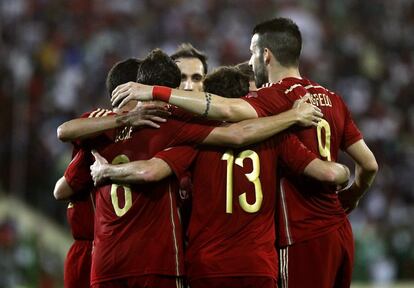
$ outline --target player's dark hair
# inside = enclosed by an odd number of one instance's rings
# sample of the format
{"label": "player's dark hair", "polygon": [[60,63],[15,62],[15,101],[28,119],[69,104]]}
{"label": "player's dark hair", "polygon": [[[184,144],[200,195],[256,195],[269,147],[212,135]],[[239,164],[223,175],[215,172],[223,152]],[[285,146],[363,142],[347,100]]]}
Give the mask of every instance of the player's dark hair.
{"label": "player's dark hair", "polygon": [[141,60],[134,58],[128,58],[128,59],[118,62],[114,64],[108,73],[106,79],[106,87],[110,97],[112,92],[117,86],[131,81],[135,82],[138,69],[140,65]]}
{"label": "player's dark hair", "polygon": [[165,53],[159,49],[153,49],[145,59],[143,59],[136,75],[136,81],[141,84],[166,86],[171,88],[175,88],[179,86],[181,81],[181,73],[176,63]]}
{"label": "player's dark hair", "polygon": [[208,70],[207,57],[204,53],[193,47],[192,44],[188,43],[182,43],[174,53],[170,56],[174,61],[180,58],[197,58],[202,62],[204,74],[207,74]]}
{"label": "player's dark hair", "polygon": [[249,77],[249,81],[253,81],[255,80],[254,73],[252,68],[248,63],[248,61],[244,62],[243,62],[236,65],[235,67],[241,71],[241,72]]}
{"label": "player's dark hair", "polygon": [[279,63],[285,67],[294,66],[298,66],[302,43],[302,39],[300,31],[298,27],[291,19],[283,18],[277,18],[260,23],[253,28],[253,34],[259,34],[258,45],[260,49],[268,48],[276,58]]}
{"label": "player's dark hair", "polygon": [[211,73],[208,74],[205,79],[203,84],[205,92],[221,95],[228,98],[238,98],[247,95],[249,91],[249,77],[243,73],[236,67],[223,66],[218,68]]}

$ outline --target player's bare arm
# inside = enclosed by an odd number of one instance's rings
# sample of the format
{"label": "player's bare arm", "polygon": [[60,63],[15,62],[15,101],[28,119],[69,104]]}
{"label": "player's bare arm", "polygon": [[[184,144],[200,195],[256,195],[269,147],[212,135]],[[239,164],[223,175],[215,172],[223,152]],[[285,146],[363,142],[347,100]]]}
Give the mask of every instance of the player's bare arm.
{"label": "player's bare arm", "polygon": [[265,117],[256,119],[246,120],[226,126],[218,127],[213,130],[206,138],[203,142],[203,144],[220,146],[241,147],[262,141],[286,129],[295,124],[306,127],[311,126],[317,126],[318,123],[323,116],[319,108],[305,102],[307,99],[302,99],[295,102],[293,108],[274,116]]}
{"label": "player's bare arm", "polygon": [[70,186],[66,180],[64,176],[62,176],[56,183],[55,185],[53,194],[56,200],[66,200],[70,198],[74,193],[73,189]]}
{"label": "player's bare arm", "polygon": [[346,211],[348,213],[357,207],[360,200],[372,184],[378,171],[378,165],[375,157],[372,152],[366,144],[364,140],[360,140],[350,146],[346,149],[346,153],[355,161],[355,177],[354,181],[351,186],[344,190],[339,193],[339,198],[343,207]]}
{"label": "player's bare arm", "polygon": [[320,181],[324,182],[341,187],[346,186],[349,180],[350,176],[350,172],[348,167],[342,164],[334,162],[328,161],[323,161],[319,159],[314,159],[305,167],[304,174]]}
{"label": "player's bare arm", "polygon": [[[202,115],[207,118],[232,122],[236,122],[247,119],[257,118],[258,116],[256,111],[252,106],[242,99],[230,98],[226,98],[213,94],[205,92],[198,92],[173,89],[162,87],[162,90],[155,87],[141,84],[134,82],[129,82],[118,86],[113,92],[111,100],[112,105],[122,107],[131,100],[161,100],[177,106],[196,114]],[[163,97],[163,93],[167,93],[169,97]]]}
{"label": "player's bare arm", "polygon": [[95,158],[95,161],[91,167],[91,175],[95,185],[98,186],[108,180],[115,183],[138,183],[155,182],[163,179],[169,176],[173,173],[170,167],[164,160],[154,157],[148,160],[135,161],[117,165],[109,164],[107,160],[95,151],[91,151]]}
{"label": "player's bare arm", "polygon": [[[57,130],[57,136],[61,141],[65,142],[84,139],[93,137],[107,130],[127,125],[130,125],[136,127],[146,125],[155,128],[159,128],[159,124],[166,121],[164,117],[168,116],[169,114],[162,105],[151,103],[142,104],[138,103],[134,109],[130,113],[135,116],[131,121],[131,117],[126,114],[105,116],[105,114],[101,117],[95,116],[87,118],[79,118],[70,120],[60,125]],[[106,110],[106,115],[111,111]]]}

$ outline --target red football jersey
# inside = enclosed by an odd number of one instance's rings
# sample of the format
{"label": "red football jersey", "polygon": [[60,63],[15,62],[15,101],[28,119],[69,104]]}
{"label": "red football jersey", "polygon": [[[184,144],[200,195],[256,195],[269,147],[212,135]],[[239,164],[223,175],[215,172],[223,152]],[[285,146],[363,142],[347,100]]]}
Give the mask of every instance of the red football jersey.
{"label": "red football jersey", "polygon": [[[171,177],[158,182],[138,185],[119,185],[112,183],[97,188],[96,201],[95,236],[91,278],[91,284],[122,278],[150,274],[173,275],[183,275],[183,263],[182,234],[176,200],[178,185],[175,178]],[[116,164],[149,159],[164,149],[182,144],[193,144],[202,142],[214,127],[183,121],[178,119],[192,120],[192,117],[181,114],[179,110],[174,109],[172,117],[158,129],[150,128],[139,128],[134,131],[128,127],[117,129],[116,133],[109,132],[91,141],[85,141],[82,145],[95,149],[112,164]],[[177,157],[173,167],[184,171],[189,166],[192,157]],[[169,149],[166,153],[181,155],[182,153],[189,154],[188,150],[180,152],[181,147]],[[180,176],[184,172],[177,172]],[[90,178],[89,174],[84,177]]]}
{"label": "red football jersey", "polygon": [[[302,142],[313,152],[320,156],[324,160],[337,161],[339,148],[343,150],[363,137],[352,119],[350,112],[341,97],[316,83],[307,79],[287,78],[277,83],[268,85],[258,91],[256,95],[244,97],[256,110],[260,117],[277,114],[290,108],[295,100],[299,99],[307,93],[311,93],[311,98],[308,102],[313,104],[321,109],[324,115],[323,119],[316,128],[303,129],[299,128],[292,129]],[[315,237],[336,229],[344,223],[346,216],[337,196],[330,188],[317,181],[292,173],[285,169],[280,181],[279,218],[279,245],[284,246]]]}
{"label": "red football jersey", "polygon": [[[89,240],[93,241],[94,221],[94,187],[87,177],[85,180],[84,174],[90,174],[90,164],[93,159],[90,150],[86,150],[79,146],[79,141],[73,143],[72,160],[65,171],[64,176],[70,187],[75,191],[75,195],[70,200],[67,211],[67,219],[74,239],[79,240]],[[103,117],[114,113],[108,110],[98,108],[92,111],[84,113],[81,118]]]}
{"label": "red football jersey", "polygon": [[89,169],[91,158],[90,152],[82,149],[74,148],[74,156],[64,173],[65,178],[70,187],[75,191],[75,195],[71,197],[67,210],[67,219],[74,239],[79,240],[89,240],[93,241],[94,219],[94,200],[92,195],[93,185],[90,185],[90,182],[82,180],[84,174],[89,173]]}
{"label": "red football jersey", "polygon": [[277,254],[275,248],[275,226],[274,217],[276,201],[276,180],[277,160],[279,156],[294,172],[301,173],[304,169],[316,156],[304,147],[294,135],[281,135],[257,145],[245,147],[237,150],[227,150],[219,148],[201,149],[194,165],[193,178],[192,211],[188,233],[189,245],[186,254],[186,268],[190,280],[207,277],[248,276],[267,276],[276,279],[277,275]]}
{"label": "red football jersey", "polygon": [[89,172],[90,152],[75,147],[73,151],[73,158],[71,162],[68,166],[64,174],[66,180],[75,193],[71,198],[67,210],[67,218],[73,237],[75,240],[72,245],[67,254],[64,265],[64,281],[65,287],[90,287],[90,278],[92,251],[92,244],[94,237],[94,198],[93,187],[86,182],[82,183],[81,179],[79,176]]}

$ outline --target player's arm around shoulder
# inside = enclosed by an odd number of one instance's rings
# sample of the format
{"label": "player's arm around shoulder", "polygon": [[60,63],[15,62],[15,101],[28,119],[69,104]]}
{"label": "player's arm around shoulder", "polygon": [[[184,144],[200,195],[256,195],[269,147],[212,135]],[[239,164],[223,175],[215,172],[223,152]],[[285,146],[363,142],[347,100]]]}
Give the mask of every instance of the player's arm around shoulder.
{"label": "player's arm around shoulder", "polygon": [[172,174],[172,170],[168,164],[164,160],[154,157],[148,160],[135,161],[121,164],[109,164],[106,159],[97,152],[93,150],[95,161],[91,167],[91,175],[95,185],[98,186],[107,181],[118,183],[143,183],[159,181],[171,175]]}
{"label": "player's arm around shoulder", "polygon": [[317,158],[312,161],[305,167],[304,174],[308,176],[312,177],[320,181],[324,182],[341,187],[345,187],[350,179],[350,172],[349,168],[345,165],[339,163],[328,161],[324,161]]}
{"label": "player's arm around shoulder", "polygon": [[199,92],[179,90],[161,86],[150,86],[133,82],[129,82],[118,86],[113,92],[111,100],[113,106],[122,107],[132,100],[160,100],[174,105],[196,114],[201,115],[209,119],[219,120],[231,122],[236,122],[247,119],[257,118],[258,116],[255,110],[250,104],[243,100],[238,98],[227,98],[206,92]]}
{"label": "player's arm around shoulder", "polygon": [[347,147],[346,152],[355,162],[355,177],[354,181],[351,186],[339,192],[339,198],[343,207],[346,211],[348,213],[357,207],[360,200],[366,192],[371,186],[375,178],[378,171],[378,164],[374,155],[367,145],[363,139],[362,139]]}
{"label": "player's arm around shoulder", "polygon": [[70,197],[74,195],[74,191],[73,190],[70,186],[66,180],[65,176],[62,176],[56,183],[54,189],[53,194],[56,200],[66,200],[70,198]]}
{"label": "player's arm around shoulder", "polygon": [[79,118],[73,119],[65,122],[60,125],[57,129],[57,138],[64,142],[80,140],[90,137],[102,131],[111,123],[115,123],[113,116],[107,116],[113,113],[112,111],[104,109],[98,108],[90,113],[86,113]]}

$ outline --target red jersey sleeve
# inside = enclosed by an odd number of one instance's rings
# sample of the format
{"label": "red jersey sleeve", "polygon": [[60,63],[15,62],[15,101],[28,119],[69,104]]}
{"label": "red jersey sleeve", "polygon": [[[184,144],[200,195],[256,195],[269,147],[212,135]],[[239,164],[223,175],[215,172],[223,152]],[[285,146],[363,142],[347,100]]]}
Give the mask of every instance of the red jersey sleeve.
{"label": "red jersey sleeve", "polygon": [[259,91],[251,92],[245,96],[240,99],[242,99],[250,104],[256,111],[259,117],[263,117],[267,116],[276,115],[289,109],[292,107],[292,103],[275,87],[267,87],[257,90]]}
{"label": "red jersey sleeve", "polygon": [[90,173],[90,166],[93,162],[92,160],[92,156],[90,152],[80,148],[68,166],[64,173],[64,176],[70,187],[76,192],[86,189],[93,188],[93,184],[92,179]]}
{"label": "red jersey sleeve", "polygon": [[186,175],[187,175],[187,171],[189,167],[197,155],[198,151],[194,148],[190,146],[178,146],[176,147],[169,148],[157,153],[154,157],[164,160],[170,167],[173,171],[177,178],[180,179]]}
{"label": "red jersey sleeve", "polygon": [[298,137],[292,134],[283,134],[278,137],[278,148],[280,152],[280,158],[293,172],[297,174],[301,174],[310,162],[318,157],[308,149],[298,138]]}
{"label": "red jersey sleeve", "polygon": [[344,121],[345,121],[344,126],[342,141],[340,145],[340,149],[344,150],[349,147],[349,146],[362,139],[363,137],[362,133],[360,131],[353,120],[350,112],[348,108],[341,98],[340,97],[343,106],[345,118]]}

